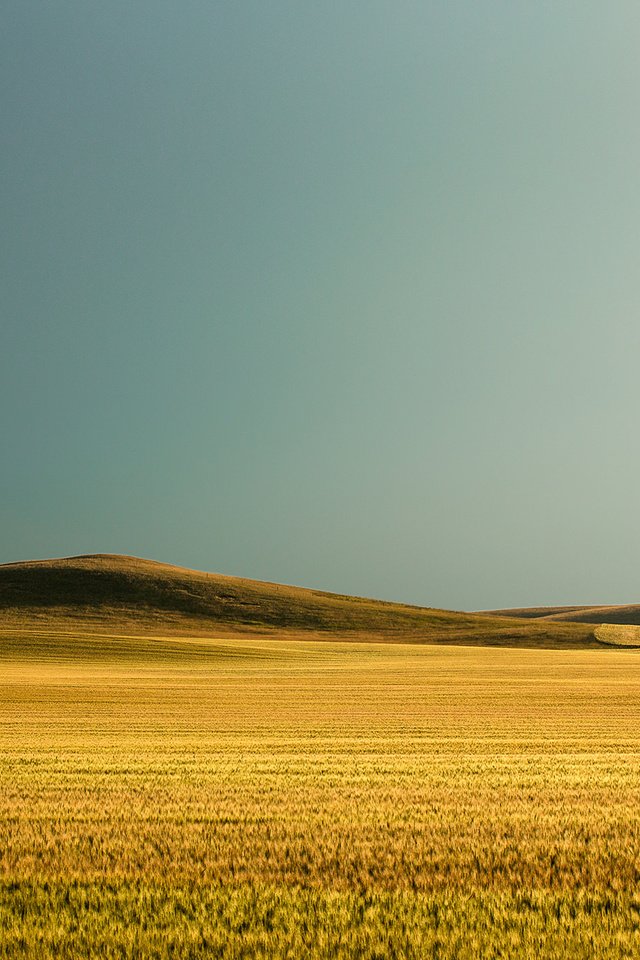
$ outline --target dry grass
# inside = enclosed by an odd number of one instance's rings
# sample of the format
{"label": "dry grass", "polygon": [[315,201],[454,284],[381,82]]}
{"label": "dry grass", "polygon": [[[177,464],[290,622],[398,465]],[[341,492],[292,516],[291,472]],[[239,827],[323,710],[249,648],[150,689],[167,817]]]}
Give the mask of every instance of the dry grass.
{"label": "dry grass", "polygon": [[638,882],[640,878],[640,658],[633,650],[548,651],[245,639],[94,637],[13,635],[9,626],[0,642],[5,652],[0,689],[0,957],[296,957],[321,958],[634,957],[640,953]]}
{"label": "dry grass", "polygon": [[371,641],[572,648],[597,646],[589,624],[553,623],[456,612],[326,593],[320,591],[199,572],[129,557],[100,555],[59,560],[0,565],[0,613],[6,625],[14,627],[14,635],[55,632],[73,637],[89,634],[169,635],[266,637],[295,639]]}
{"label": "dry grass", "polygon": [[594,635],[597,640],[601,642],[612,646],[636,648],[640,647],[640,626],[619,624],[610,624],[606,623],[598,626],[594,631]]}

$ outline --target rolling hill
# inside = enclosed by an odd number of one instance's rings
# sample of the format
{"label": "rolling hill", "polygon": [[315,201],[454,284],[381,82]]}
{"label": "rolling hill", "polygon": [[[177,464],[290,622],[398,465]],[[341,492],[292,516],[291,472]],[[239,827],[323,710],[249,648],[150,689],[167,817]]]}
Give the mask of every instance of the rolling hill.
{"label": "rolling hill", "polygon": [[590,624],[603,624],[601,623],[632,625],[640,625],[640,605],[636,604],[628,605],[609,605],[523,608],[486,611],[486,615],[490,617],[503,617],[533,620],[540,622],[566,622]]}
{"label": "rolling hill", "polygon": [[60,559],[0,564],[0,638],[57,632],[62,635],[151,636],[155,638],[274,637],[326,640],[372,641],[575,648],[598,645],[587,623],[564,623],[542,618],[466,613],[400,604],[201,572],[132,557],[116,555],[90,555]]}

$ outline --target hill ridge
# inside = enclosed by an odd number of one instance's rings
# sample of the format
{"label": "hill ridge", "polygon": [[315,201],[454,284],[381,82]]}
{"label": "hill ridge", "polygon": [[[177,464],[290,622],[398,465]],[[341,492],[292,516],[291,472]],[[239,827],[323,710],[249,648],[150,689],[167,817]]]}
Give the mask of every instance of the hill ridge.
{"label": "hill ridge", "polygon": [[518,608],[483,611],[485,615],[492,617],[506,617],[541,622],[566,622],[592,624],[610,623],[611,624],[640,625],[640,604],[600,604],[594,605]]}

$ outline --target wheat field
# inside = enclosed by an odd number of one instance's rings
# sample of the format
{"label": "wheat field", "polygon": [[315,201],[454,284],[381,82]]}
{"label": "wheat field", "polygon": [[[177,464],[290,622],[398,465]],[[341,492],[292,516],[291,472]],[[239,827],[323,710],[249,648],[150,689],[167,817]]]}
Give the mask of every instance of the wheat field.
{"label": "wheat field", "polygon": [[12,634],[0,648],[0,956],[6,958],[386,958],[620,958],[640,956],[640,651],[611,649],[562,651],[266,640],[57,636]]}
{"label": "wheat field", "polygon": [[614,646],[631,648],[640,647],[640,626],[631,624],[615,624],[603,623],[594,628],[594,636],[599,642]]}

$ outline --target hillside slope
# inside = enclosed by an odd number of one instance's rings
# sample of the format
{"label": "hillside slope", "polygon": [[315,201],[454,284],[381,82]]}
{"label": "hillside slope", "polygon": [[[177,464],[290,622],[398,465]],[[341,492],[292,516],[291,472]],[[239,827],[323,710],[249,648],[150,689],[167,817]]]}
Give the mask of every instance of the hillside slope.
{"label": "hillside slope", "polygon": [[454,612],[347,596],[196,571],[136,558],[116,555],[95,555],[0,565],[0,633],[58,629],[165,636],[274,636],[322,639],[377,640],[401,642],[485,644],[509,646],[578,647],[597,645],[589,626]]}
{"label": "hillside slope", "polygon": [[640,625],[640,605],[636,604],[623,605],[579,606],[522,608],[487,611],[486,615],[490,617],[504,617],[531,620],[535,620],[539,622],[566,622],[590,624],[600,624],[604,623],[634,625]]}

